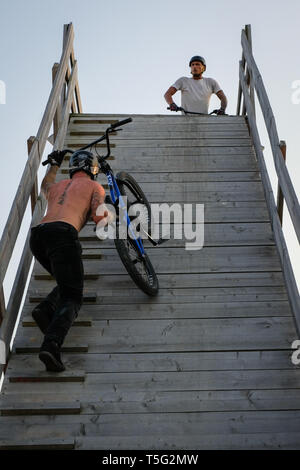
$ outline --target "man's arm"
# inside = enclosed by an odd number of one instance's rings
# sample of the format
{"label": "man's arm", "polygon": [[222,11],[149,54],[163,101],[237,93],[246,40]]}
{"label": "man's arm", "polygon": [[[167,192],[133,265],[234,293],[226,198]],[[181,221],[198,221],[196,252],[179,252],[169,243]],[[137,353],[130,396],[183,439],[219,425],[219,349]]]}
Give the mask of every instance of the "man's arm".
{"label": "man's arm", "polygon": [[93,191],[91,202],[91,216],[96,225],[100,224],[101,228],[102,227],[113,222],[115,218],[113,212],[109,211],[104,203],[105,199],[105,191],[99,183],[99,187]]}
{"label": "man's arm", "polygon": [[166,92],[164,95],[164,97],[166,101],[170,106],[173,102],[172,96],[177,92],[177,89],[175,87],[171,86]]}
{"label": "man's arm", "polygon": [[216,94],[220,100],[221,102],[221,109],[223,109],[225,111],[226,108],[228,103],[227,104],[227,99],[223,91],[221,90],[216,93]]}
{"label": "man's arm", "polygon": [[55,183],[55,182],[57,171],[59,167],[56,165],[52,165],[49,170],[46,174],[42,181],[41,188],[41,190],[44,194],[46,198],[49,189],[51,185]]}
{"label": "man's arm", "polygon": [[52,152],[48,155],[48,162],[49,160],[51,166],[49,170],[46,174],[43,180],[41,185],[41,189],[45,196],[46,198],[49,189],[51,185],[53,185],[55,182],[57,171],[61,164],[65,155],[66,151],[61,151],[57,150]]}

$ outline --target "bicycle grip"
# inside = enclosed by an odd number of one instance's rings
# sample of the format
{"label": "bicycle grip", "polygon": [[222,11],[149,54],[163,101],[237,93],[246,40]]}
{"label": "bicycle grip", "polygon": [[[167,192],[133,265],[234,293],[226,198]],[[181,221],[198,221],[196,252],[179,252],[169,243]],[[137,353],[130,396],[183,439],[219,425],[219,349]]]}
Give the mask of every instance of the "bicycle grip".
{"label": "bicycle grip", "polygon": [[129,118],[122,120],[115,123],[111,125],[111,129],[116,129],[114,128],[119,127],[126,124],[130,122],[132,122],[132,118]]}

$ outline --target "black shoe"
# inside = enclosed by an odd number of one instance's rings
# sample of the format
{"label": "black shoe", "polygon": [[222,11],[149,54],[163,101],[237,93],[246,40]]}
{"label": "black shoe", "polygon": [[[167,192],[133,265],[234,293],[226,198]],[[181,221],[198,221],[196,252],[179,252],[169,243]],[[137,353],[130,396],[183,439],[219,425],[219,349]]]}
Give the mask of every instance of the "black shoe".
{"label": "black shoe", "polygon": [[45,364],[47,371],[57,372],[61,372],[65,370],[65,366],[62,362],[60,355],[60,349],[56,342],[52,341],[44,341],[41,347],[39,355],[39,359]]}

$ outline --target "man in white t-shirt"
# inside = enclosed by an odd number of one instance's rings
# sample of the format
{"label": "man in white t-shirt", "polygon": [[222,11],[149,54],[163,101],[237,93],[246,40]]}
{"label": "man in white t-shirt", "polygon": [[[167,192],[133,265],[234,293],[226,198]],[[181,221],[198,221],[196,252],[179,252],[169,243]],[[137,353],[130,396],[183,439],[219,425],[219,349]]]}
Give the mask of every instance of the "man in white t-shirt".
{"label": "man in white t-shirt", "polygon": [[173,101],[172,97],[179,89],[181,92],[181,107],[186,111],[208,114],[208,109],[210,97],[213,93],[217,95],[221,102],[221,106],[217,113],[219,115],[225,114],[227,103],[227,99],[224,93],[221,89],[217,81],[212,78],[201,77],[206,68],[206,63],[204,58],[200,56],[193,56],[189,63],[191,70],[192,78],[184,77],[179,78],[167,91],[164,96],[172,111],[178,111],[178,106]]}

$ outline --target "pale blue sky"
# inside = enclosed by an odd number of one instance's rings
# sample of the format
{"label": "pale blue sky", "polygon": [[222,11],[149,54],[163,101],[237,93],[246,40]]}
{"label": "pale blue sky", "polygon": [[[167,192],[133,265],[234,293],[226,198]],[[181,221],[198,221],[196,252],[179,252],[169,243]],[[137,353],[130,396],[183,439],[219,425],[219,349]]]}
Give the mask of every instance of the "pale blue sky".
{"label": "pale blue sky", "polygon": [[[163,95],[166,90],[178,77],[189,74],[188,63],[190,57],[195,54],[203,55],[208,63],[206,75],[215,78],[220,84],[228,98],[228,114],[235,114],[238,84],[238,62],[241,57],[240,33],[245,24],[252,24],[253,47],[254,55],[263,78],[276,119],[279,137],[287,141],[287,164],[298,195],[300,189],[298,144],[300,113],[300,104],[292,104],[292,83],[300,78],[298,43],[299,35],[300,2],[295,0],[278,1],[264,0],[243,1],[235,0],[206,2],[197,0],[117,0],[113,1],[83,0],[0,0],[0,36],[1,40],[0,63],[0,79],[6,83],[6,104],[0,104],[1,179],[0,234],[3,230],[27,156],[26,139],[36,133],[51,89],[51,70],[53,63],[59,61],[61,53],[63,24],[73,22],[75,31],[75,53],[79,68],[79,82],[84,112],[109,113],[168,113]],[[299,246],[291,230],[289,220],[285,219],[284,223],[291,257],[299,260]],[[263,146],[267,146],[265,155],[272,179],[275,181],[271,156],[262,122],[259,118]],[[211,111],[219,103],[215,96],[211,102]],[[300,280],[300,268],[297,266],[297,275]]]}

